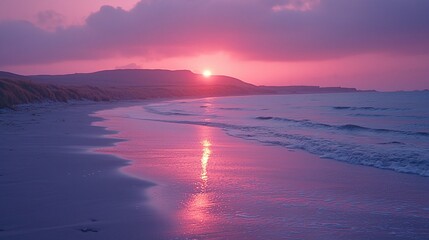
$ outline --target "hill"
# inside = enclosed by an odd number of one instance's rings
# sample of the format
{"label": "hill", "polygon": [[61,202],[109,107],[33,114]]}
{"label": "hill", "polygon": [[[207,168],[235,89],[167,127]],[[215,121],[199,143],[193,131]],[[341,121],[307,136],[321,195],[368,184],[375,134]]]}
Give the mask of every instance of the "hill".
{"label": "hill", "polygon": [[206,78],[199,74],[196,74],[188,70],[174,70],[146,69],[121,69],[119,70],[107,70],[91,73],[81,73],[61,75],[40,75],[26,76],[31,80],[44,83],[79,86],[86,85],[107,87],[116,86],[114,87],[127,86],[136,86],[140,87],[145,86],[195,86],[208,85],[212,86],[217,85],[224,85],[257,89],[254,85],[247,83],[235,78],[227,76],[211,76],[210,78]]}
{"label": "hill", "polygon": [[89,100],[96,101],[122,100],[141,99],[170,98],[200,97],[262,94],[266,92],[260,89],[256,86],[231,77],[223,76],[213,76],[209,78],[205,78],[200,75],[184,70],[179,71],[159,70],[107,70],[93,73],[84,73],[61,75],[46,75],[24,76],[6,72],[0,72],[0,108],[13,108],[13,106],[20,104],[45,101]]}
{"label": "hill", "polygon": [[344,93],[353,92],[357,92],[361,91],[354,88],[332,87],[309,86],[308,86],[260,86],[259,88],[262,90],[269,92],[274,92],[277,94],[301,94],[320,93]]}
{"label": "hill", "polygon": [[60,75],[35,75],[25,76],[7,72],[0,72],[0,108],[11,107],[19,104],[44,101],[92,100],[97,101],[141,99],[168,98],[203,97],[222,96],[268,94],[325,93],[348,92],[357,92],[355,88],[346,88],[332,87],[324,88],[316,86],[256,86],[229,76],[213,76],[206,78],[187,70],[179,70],[175,71],[154,69],[128,69],[124,70],[108,70],[91,73],[80,73]]}

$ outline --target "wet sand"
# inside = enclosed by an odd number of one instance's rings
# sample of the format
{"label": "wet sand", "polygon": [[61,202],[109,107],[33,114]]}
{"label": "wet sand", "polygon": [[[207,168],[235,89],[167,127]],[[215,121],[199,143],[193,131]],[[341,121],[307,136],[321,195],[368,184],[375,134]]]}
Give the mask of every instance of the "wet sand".
{"label": "wet sand", "polygon": [[118,141],[100,137],[108,132],[102,128],[91,126],[91,122],[98,120],[88,115],[97,110],[119,106],[115,104],[80,103],[76,104],[49,104],[22,106],[17,112],[5,110],[0,115],[0,239],[29,239],[33,240],[66,239],[155,239],[164,238],[162,232],[165,226],[160,216],[153,210],[147,206],[146,190],[154,186],[154,183],[127,176],[117,170],[128,165],[128,161],[109,155],[88,153],[88,149],[94,147],[109,146]]}
{"label": "wet sand", "polygon": [[[115,155],[132,161],[132,164],[120,170],[127,174],[155,182],[157,186],[149,190],[149,204],[167,219],[173,227],[166,230],[170,238],[221,239],[426,239],[429,235],[429,178],[345,163],[324,159],[299,151],[292,151],[276,146],[265,146],[255,142],[234,138],[225,134],[222,130],[210,127],[140,120],[128,118],[129,111],[142,111],[142,106],[97,112],[96,116],[106,119],[95,124],[118,132],[109,137],[127,139],[107,148],[100,148],[95,151]],[[145,113],[150,119],[151,113]]]}

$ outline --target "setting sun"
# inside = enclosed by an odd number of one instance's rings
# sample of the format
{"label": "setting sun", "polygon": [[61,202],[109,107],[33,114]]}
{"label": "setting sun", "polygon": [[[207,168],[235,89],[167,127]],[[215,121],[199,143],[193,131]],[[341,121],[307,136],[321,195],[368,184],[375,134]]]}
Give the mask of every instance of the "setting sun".
{"label": "setting sun", "polygon": [[203,72],[203,76],[207,78],[210,78],[208,77],[212,76],[212,72],[209,70],[204,70]]}

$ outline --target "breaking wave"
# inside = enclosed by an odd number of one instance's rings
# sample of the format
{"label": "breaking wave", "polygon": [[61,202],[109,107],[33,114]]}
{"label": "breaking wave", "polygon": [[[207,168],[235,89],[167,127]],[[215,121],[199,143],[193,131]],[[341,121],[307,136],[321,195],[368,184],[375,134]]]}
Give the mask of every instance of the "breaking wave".
{"label": "breaking wave", "polygon": [[270,120],[288,122],[297,123],[305,127],[320,128],[324,128],[336,130],[355,131],[363,131],[379,133],[389,133],[409,135],[422,136],[429,136],[429,132],[418,132],[406,131],[396,130],[377,128],[370,128],[352,124],[338,125],[332,125],[321,123],[311,121],[306,119],[302,120],[298,120],[285,118],[275,117],[270,117],[260,116],[255,119],[262,120]]}
{"label": "breaking wave", "polygon": [[393,108],[375,107],[362,107],[344,106],[334,106],[333,109],[338,110],[352,110],[352,111],[356,110],[360,110],[377,111],[395,110],[404,110],[406,109],[397,108]]}
{"label": "breaking wave", "polygon": [[[365,95],[314,95],[304,96],[300,95],[292,96],[255,96],[236,98],[223,98],[207,100],[193,100],[186,102],[168,102],[164,104],[155,104],[144,107],[148,112],[156,114],[150,117],[135,114],[136,119],[206,126],[222,129],[229,135],[266,144],[282,146],[291,149],[299,149],[322,157],[354,164],[369,166],[425,176],[429,176],[429,116],[424,103],[429,101],[429,93],[379,93]],[[336,106],[337,102],[345,103],[345,106]],[[370,107],[373,102],[377,102],[377,107]]]}

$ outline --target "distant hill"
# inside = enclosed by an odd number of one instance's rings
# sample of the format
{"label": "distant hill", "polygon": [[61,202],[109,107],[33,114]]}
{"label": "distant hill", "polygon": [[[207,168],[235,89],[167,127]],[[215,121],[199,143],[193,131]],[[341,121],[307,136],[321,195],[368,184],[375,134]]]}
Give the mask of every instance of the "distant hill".
{"label": "distant hill", "polygon": [[256,86],[229,76],[213,76],[206,78],[187,70],[179,70],[175,71],[154,69],[127,69],[125,70],[108,70],[91,73],[81,73],[61,75],[37,75],[25,76],[7,72],[0,72],[0,107],[12,107],[18,104],[51,100],[52,101],[80,100],[84,99],[97,101],[135,99],[175,98],[221,96],[268,94],[326,93],[349,92],[358,92],[353,88],[307,86]]}
{"label": "distant hill", "polygon": [[278,94],[300,94],[319,93],[342,93],[357,92],[361,92],[355,88],[332,87],[307,86],[260,86],[259,88],[262,90],[270,92],[274,92]]}
{"label": "distant hill", "polygon": [[91,73],[81,73],[61,75],[39,75],[27,76],[29,79],[43,83],[79,86],[86,85],[107,87],[106,86],[160,86],[184,86],[207,85],[226,85],[251,88],[257,88],[254,85],[247,83],[235,78],[226,76],[211,76],[210,78],[206,78],[199,74],[196,74],[188,70],[175,70],[143,69],[121,69],[119,70],[107,70]]}
{"label": "distant hill", "polygon": [[2,71],[0,71],[0,78],[3,79],[21,80],[28,80],[29,78],[25,76],[16,74],[14,73]]}

